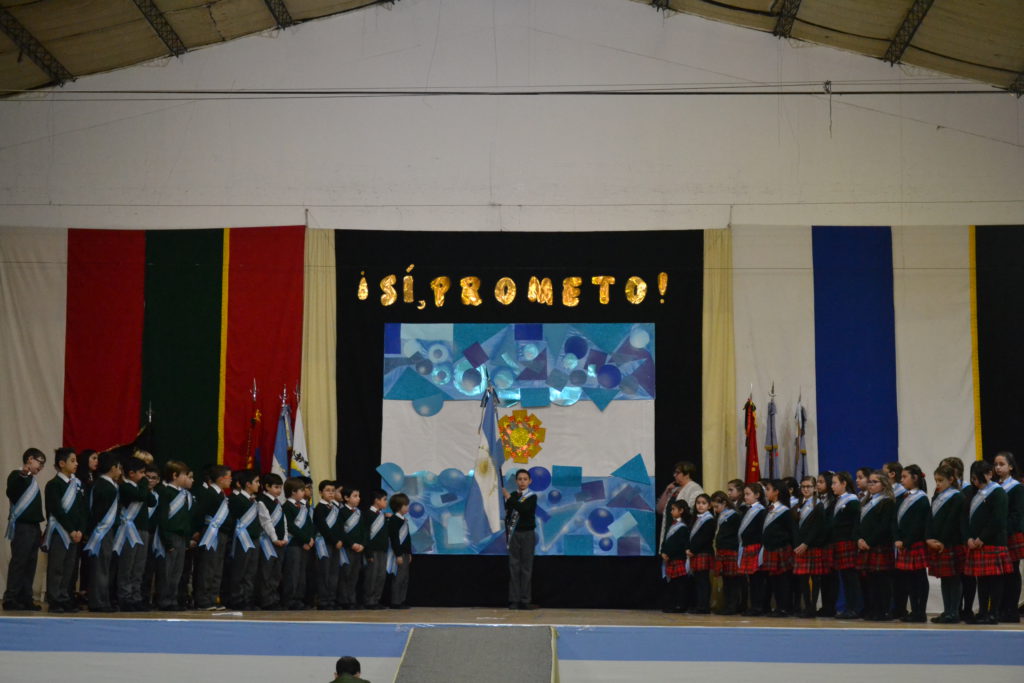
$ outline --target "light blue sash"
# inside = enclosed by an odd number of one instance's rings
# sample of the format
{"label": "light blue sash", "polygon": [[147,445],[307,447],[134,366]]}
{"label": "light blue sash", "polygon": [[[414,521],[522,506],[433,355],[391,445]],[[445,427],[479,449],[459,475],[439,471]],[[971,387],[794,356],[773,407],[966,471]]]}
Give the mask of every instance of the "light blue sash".
{"label": "light blue sash", "polygon": [[[397,574],[397,560],[392,548],[389,543],[386,561],[386,573],[393,575]],[[399,545],[403,544],[408,537],[408,521],[403,518],[403,524],[398,533]]]}
{"label": "light blue sash", "polygon": [[705,512],[698,516],[691,531],[691,537],[695,535],[700,528],[713,516],[711,512]]}
{"label": "light blue sash", "polygon": [[171,501],[168,508],[168,518],[173,517],[179,513],[188,500],[190,494],[182,488],[175,497]]}
{"label": "light blue sash", "polygon": [[1012,477],[1009,477],[999,485],[1008,493],[1014,488],[1020,484],[1020,482]]}
{"label": "light blue sash", "polygon": [[[666,533],[663,543],[681,528],[686,528],[686,523],[680,520],[673,523]],[[661,564],[661,573],[663,579],[667,579],[667,573],[666,569],[667,563],[664,559]],[[689,562],[687,559],[686,564],[687,573],[689,571]]]}
{"label": "light blue sash", "polygon": [[881,492],[872,496],[867,503],[862,506],[860,513],[861,520],[863,520],[869,511],[874,507],[885,497]]}
{"label": "light blue sash", "polygon": [[814,498],[809,498],[803,505],[800,510],[799,525],[802,526],[812,513],[816,505]]}
{"label": "light blue sash", "polygon": [[121,523],[115,536],[113,553],[120,555],[126,540],[128,541],[129,548],[133,548],[143,542],[134,521],[141,510],[142,506],[142,501],[134,501],[121,512]]}
{"label": "light blue sash", "polygon": [[162,542],[159,532],[152,534],[152,552],[155,558],[164,558],[166,554],[165,548]]}
{"label": "light blue sash", "polygon": [[789,510],[789,507],[780,503],[776,503],[766,516],[762,526],[762,530],[766,529],[773,521]]}
{"label": "light blue sash", "polygon": [[[274,544],[266,534],[260,536],[260,547],[266,560],[279,557]],[[275,535],[277,526],[283,516],[283,509],[281,505],[277,505],[274,510],[270,515],[270,523],[275,529]],[[266,507],[265,503],[260,502],[257,504],[262,504]]]}
{"label": "light blue sash", "polygon": [[359,509],[354,509],[346,521],[344,527],[345,533],[351,533],[354,528],[358,525],[361,519],[361,513]]}
{"label": "light blue sash", "polygon": [[[519,521],[520,516],[518,510],[513,509],[511,516],[510,514],[509,531],[510,534],[515,532]],[[528,489],[525,493],[520,495],[519,502],[525,501],[536,493],[533,491]]]}
{"label": "light blue sash", "polygon": [[199,547],[211,550],[216,551],[218,547],[219,531],[224,522],[226,521],[229,513],[229,502],[222,494],[220,504],[217,511],[209,520],[208,526],[199,543]]}
{"label": "light blue sash", "polygon": [[999,485],[990,481],[988,485],[983,489],[976,493],[971,502],[969,514],[969,519],[972,518],[976,511],[985,500],[989,494],[999,487]]}
{"label": "light blue sash", "polygon": [[28,486],[16,503],[11,509],[7,528],[5,536],[8,539],[14,539],[15,526],[18,519],[39,495],[39,487],[37,482],[35,476],[30,476],[30,481]]}
{"label": "light blue sash", "polygon": [[112,527],[116,518],[119,498],[119,491],[115,488],[115,497],[110,507],[94,530],[90,539],[84,549],[85,553],[91,555],[96,555],[103,540]]}
{"label": "light blue sash", "polygon": [[948,488],[933,499],[932,504],[932,515],[935,516],[948,500],[954,496],[958,491],[951,487]]}
{"label": "light blue sash", "polygon": [[901,503],[897,512],[897,525],[901,522],[902,518],[912,505],[918,500],[926,497],[925,493],[919,489],[914,489],[913,492],[908,494]]}
{"label": "light blue sash", "polygon": [[385,514],[380,510],[371,525],[369,534],[371,540],[375,539],[376,537],[383,528],[385,524],[386,520]]}
{"label": "light blue sash", "polygon": [[[46,537],[43,545],[49,549],[53,535],[55,532],[65,545],[65,548],[69,548],[71,543],[69,534],[58,521],[55,516],[51,515],[48,521],[48,527]],[[82,483],[76,477],[72,477],[61,499],[60,504],[62,509],[65,514],[69,512],[74,503],[80,487]]]}
{"label": "light blue sash", "polygon": [[893,490],[894,497],[898,497],[904,494],[906,491],[905,487],[899,483],[894,483],[892,488]]}
{"label": "light blue sash", "polygon": [[839,511],[843,509],[849,502],[857,500],[857,496],[848,492],[843,494],[839,497],[833,510],[833,518],[837,515]]}
{"label": "light blue sash", "polygon": [[301,505],[294,521],[294,523],[297,528],[301,528],[305,526],[307,521],[308,513],[308,509],[305,505]]}
{"label": "light blue sash", "polygon": [[257,504],[251,501],[251,505],[244,515],[237,521],[235,531],[235,536],[239,541],[243,551],[247,552],[251,549],[255,548],[255,544],[251,538],[247,527],[252,523],[258,513]]}
{"label": "light blue sash", "polygon": [[[737,566],[741,566],[744,553],[744,545],[741,540],[742,532],[746,529],[756,516],[758,512],[764,509],[764,506],[758,502],[751,506],[744,515],[738,533],[738,549]],[[758,567],[761,563],[761,555],[759,552],[759,556]]]}
{"label": "light blue sash", "polygon": [[329,553],[325,540],[322,535],[318,533],[315,537],[314,544],[315,549],[318,559],[324,559],[328,557]]}

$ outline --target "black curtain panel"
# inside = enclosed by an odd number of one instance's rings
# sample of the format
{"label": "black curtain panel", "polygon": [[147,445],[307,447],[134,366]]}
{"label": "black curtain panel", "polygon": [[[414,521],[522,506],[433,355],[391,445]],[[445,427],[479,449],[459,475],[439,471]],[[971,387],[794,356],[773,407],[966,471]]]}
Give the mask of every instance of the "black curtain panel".
{"label": "black curtain panel", "polygon": [[[670,481],[673,465],[682,459],[701,465],[701,397],[703,241],[702,231],[602,232],[458,232],[336,231],[338,341],[337,345],[338,473],[345,485],[379,488],[382,412],[384,323],[581,323],[654,322],[657,334],[655,468],[656,492]],[[655,606],[662,587],[658,557],[536,557],[534,569],[534,600],[544,606],[625,608]],[[460,606],[504,604],[507,591],[507,568],[504,556],[448,555],[416,555],[410,587],[410,604]],[[549,306],[528,300],[530,277],[551,279],[554,303]],[[461,278],[479,277],[480,306],[461,303]],[[508,306],[498,303],[495,286],[503,276],[514,280],[517,296]],[[436,307],[430,281],[444,275],[452,281],[443,307]],[[578,305],[563,305],[563,279],[580,277]],[[642,278],[647,288],[644,300],[634,304],[627,295],[626,284],[631,277]],[[381,280],[394,275],[397,302],[383,306]],[[608,304],[600,303],[600,286],[591,282],[597,276],[615,277],[615,284],[608,287]],[[413,276],[413,302],[404,303],[402,280],[405,275]],[[664,293],[659,286],[659,272],[668,274]],[[366,280],[365,298],[360,298],[360,279]]]}

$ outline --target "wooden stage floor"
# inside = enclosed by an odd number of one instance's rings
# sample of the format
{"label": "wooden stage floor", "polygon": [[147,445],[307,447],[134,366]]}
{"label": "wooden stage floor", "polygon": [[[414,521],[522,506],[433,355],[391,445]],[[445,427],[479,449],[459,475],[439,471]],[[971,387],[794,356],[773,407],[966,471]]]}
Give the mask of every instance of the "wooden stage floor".
{"label": "wooden stage floor", "polygon": [[3,616],[42,618],[59,617],[67,619],[147,619],[211,621],[220,622],[242,621],[287,622],[339,622],[374,624],[429,624],[615,626],[752,628],[784,628],[954,630],[1005,630],[1024,631],[1023,624],[1001,624],[989,626],[971,625],[910,624],[897,621],[885,622],[846,621],[829,618],[807,619],[675,614],[668,614],[653,610],[551,609],[543,608],[531,611],[516,611],[505,608],[473,608],[413,607],[407,610],[297,611],[235,611],[211,612],[201,611],[106,613],[49,614],[45,611],[36,613],[20,612],[2,612]]}

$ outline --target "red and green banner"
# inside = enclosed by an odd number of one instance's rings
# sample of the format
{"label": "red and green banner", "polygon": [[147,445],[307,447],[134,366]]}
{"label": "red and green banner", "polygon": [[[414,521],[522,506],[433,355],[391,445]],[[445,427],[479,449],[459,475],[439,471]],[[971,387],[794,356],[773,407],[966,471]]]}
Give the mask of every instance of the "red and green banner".
{"label": "red and green banner", "polygon": [[[219,461],[233,468],[244,467],[249,422],[255,407],[273,424],[280,407],[280,395],[285,385],[293,409],[301,367],[303,295],[304,226],[234,229],[131,231],[69,230],[68,297],[65,376],[64,444],[72,447],[101,449],[132,440],[152,409],[152,439],[158,460],[180,459],[197,469]],[[263,454],[263,469],[268,470],[274,430],[263,429],[256,444]],[[251,395],[254,379],[259,390],[255,406]]]}

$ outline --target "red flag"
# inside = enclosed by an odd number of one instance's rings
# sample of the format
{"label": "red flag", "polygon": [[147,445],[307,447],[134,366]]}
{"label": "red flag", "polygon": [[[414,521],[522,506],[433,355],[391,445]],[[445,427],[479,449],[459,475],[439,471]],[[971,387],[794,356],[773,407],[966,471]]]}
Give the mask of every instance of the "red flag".
{"label": "red flag", "polygon": [[751,395],[744,406],[746,447],[745,483],[750,483],[760,481],[759,457],[756,433],[756,408],[752,401]]}

